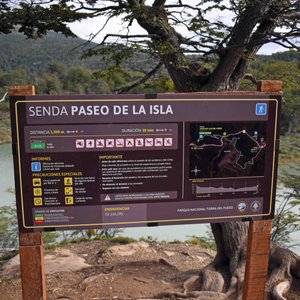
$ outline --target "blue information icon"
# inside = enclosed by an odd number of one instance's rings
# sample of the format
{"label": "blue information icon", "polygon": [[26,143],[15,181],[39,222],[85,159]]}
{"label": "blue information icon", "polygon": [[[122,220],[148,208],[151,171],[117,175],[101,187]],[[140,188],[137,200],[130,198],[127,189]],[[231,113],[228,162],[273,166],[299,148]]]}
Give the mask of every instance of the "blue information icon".
{"label": "blue information icon", "polygon": [[39,162],[32,162],[31,164],[31,168],[32,172],[40,172],[41,170],[41,163]]}
{"label": "blue information icon", "polygon": [[267,113],[267,104],[265,103],[257,103],[256,106],[256,115],[266,115]]}

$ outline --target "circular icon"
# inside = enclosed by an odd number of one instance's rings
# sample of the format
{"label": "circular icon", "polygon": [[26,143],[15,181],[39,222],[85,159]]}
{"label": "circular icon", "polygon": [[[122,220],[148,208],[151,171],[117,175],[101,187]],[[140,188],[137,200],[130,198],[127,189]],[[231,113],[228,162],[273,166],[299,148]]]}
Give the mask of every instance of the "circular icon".
{"label": "circular icon", "polygon": [[242,213],[246,211],[247,207],[247,204],[245,202],[241,202],[239,203],[238,203],[237,207],[238,211]]}
{"label": "circular icon", "polygon": [[253,203],[252,201],[250,208],[251,206],[251,210],[254,212],[258,212],[259,211],[261,207],[261,203],[258,201],[254,201]]}

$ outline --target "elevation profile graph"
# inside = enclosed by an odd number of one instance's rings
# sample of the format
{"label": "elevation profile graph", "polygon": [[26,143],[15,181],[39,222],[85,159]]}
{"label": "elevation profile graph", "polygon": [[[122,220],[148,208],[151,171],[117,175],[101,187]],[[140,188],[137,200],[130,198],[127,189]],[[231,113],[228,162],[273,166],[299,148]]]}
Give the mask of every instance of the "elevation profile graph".
{"label": "elevation profile graph", "polygon": [[253,182],[249,183],[245,182],[244,183],[240,182],[232,182],[231,181],[230,186],[225,184],[207,183],[201,184],[197,183],[195,191],[197,196],[200,195],[207,194],[224,194],[228,193],[232,194],[243,193],[248,193],[254,195],[255,195],[259,194],[261,190],[259,181],[258,183]]}

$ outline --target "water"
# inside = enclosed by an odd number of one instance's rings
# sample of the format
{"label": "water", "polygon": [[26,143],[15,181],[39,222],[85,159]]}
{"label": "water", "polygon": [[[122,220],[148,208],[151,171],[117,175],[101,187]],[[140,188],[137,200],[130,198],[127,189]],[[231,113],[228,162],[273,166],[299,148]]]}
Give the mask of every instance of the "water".
{"label": "water", "polygon": [[12,204],[15,198],[13,194],[8,192],[7,189],[10,188],[14,188],[13,162],[12,157],[11,148],[11,144],[2,144],[4,145],[0,145],[0,206],[8,205]]}
{"label": "water", "polygon": [[[178,240],[183,241],[187,240],[191,236],[207,236],[206,232],[210,229],[208,224],[194,224],[192,225],[174,225],[170,226],[150,227],[146,227],[128,228],[124,229],[123,235],[129,236],[137,239],[143,237],[150,237],[155,238],[159,240],[169,241]],[[14,200],[14,195],[7,192],[8,188],[14,188],[13,164],[10,144],[5,144],[0,146],[0,206],[7,205],[11,205]],[[291,235],[295,241],[295,243],[300,243],[300,232],[296,232]],[[294,251],[300,255],[300,246],[291,249]],[[281,187],[280,194],[284,193]]]}

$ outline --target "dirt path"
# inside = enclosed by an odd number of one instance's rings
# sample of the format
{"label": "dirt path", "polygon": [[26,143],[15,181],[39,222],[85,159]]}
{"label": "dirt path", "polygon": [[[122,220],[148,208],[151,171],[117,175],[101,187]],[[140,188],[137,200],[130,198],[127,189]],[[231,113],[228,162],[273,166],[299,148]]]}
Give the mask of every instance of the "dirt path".
{"label": "dirt path", "polygon": [[[47,299],[72,299],[76,300],[117,299],[150,299],[163,292],[171,291],[182,291],[182,282],[192,275],[198,273],[200,269],[210,262],[214,255],[213,251],[193,245],[177,244],[164,244],[139,242],[126,245],[116,245],[112,246],[106,241],[91,241],[72,244],[47,252],[45,256],[45,264],[47,276]],[[19,273],[18,256],[4,265],[0,273],[0,298],[7,300],[21,300],[21,291]]]}
{"label": "dirt path", "polygon": [[[107,241],[90,241],[74,244],[70,244],[45,253],[45,266],[47,277],[47,300],[114,300],[151,299],[165,292],[183,292],[182,284],[185,280],[196,274],[212,260],[215,254],[214,252],[196,245],[137,242],[125,245],[115,245]],[[22,300],[18,256],[3,265],[0,269],[0,300]],[[300,281],[293,283],[292,289],[287,296],[287,300],[300,300]],[[182,299],[177,297],[171,299]],[[163,299],[161,297],[155,299]]]}

